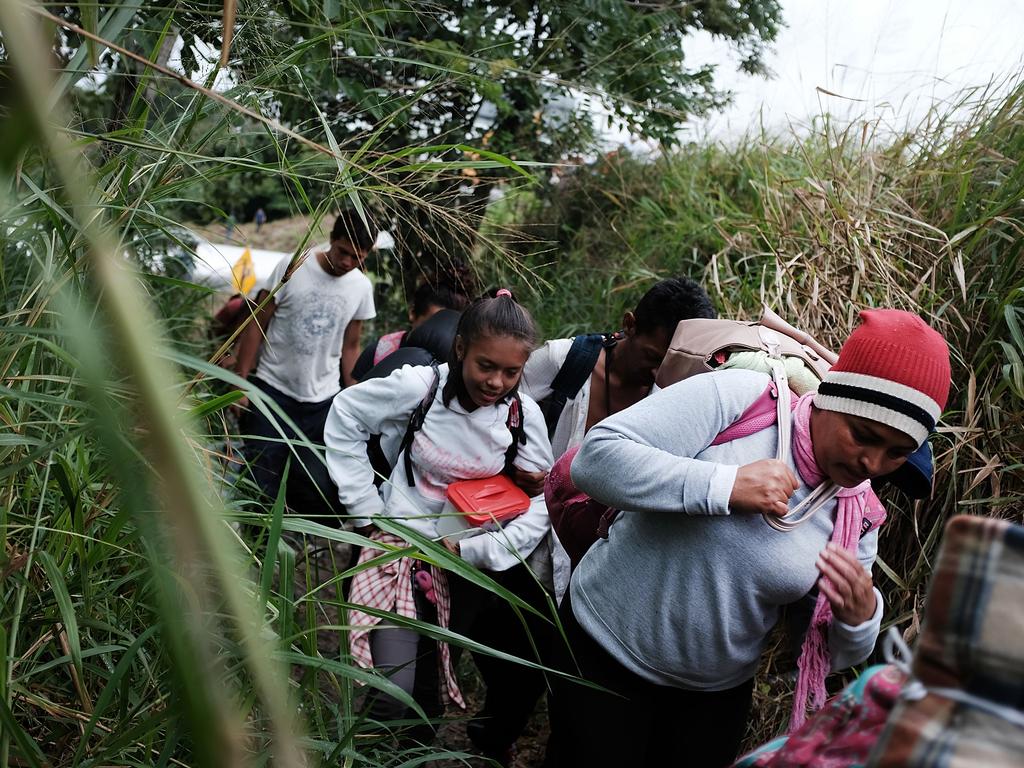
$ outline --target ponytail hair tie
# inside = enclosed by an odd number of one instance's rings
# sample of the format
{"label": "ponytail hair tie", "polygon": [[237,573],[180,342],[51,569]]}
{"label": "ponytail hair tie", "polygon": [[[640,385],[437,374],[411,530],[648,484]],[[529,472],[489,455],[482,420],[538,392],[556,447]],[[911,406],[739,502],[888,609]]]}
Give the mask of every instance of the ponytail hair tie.
{"label": "ponytail hair tie", "polygon": [[513,298],[511,291],[506,288],[499,288],[495,294],[495,298],[506,297]]}

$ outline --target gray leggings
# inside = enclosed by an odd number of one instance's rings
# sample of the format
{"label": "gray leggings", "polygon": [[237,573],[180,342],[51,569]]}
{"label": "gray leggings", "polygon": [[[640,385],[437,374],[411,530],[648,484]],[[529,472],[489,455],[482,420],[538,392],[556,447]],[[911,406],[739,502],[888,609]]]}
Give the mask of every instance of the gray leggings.
{"label": "gray leggings", "polygon": [[[400,627],[387,620],[382,620],[370,635],[370,647],[375,668],[387,674],[390,680],[411,696],[414,692],[417,653],[420,635],[411,629]],[[403,718],[408,708],[405,704],[384,693],[377,693],[369,715],[378,720],[397,720]]]}

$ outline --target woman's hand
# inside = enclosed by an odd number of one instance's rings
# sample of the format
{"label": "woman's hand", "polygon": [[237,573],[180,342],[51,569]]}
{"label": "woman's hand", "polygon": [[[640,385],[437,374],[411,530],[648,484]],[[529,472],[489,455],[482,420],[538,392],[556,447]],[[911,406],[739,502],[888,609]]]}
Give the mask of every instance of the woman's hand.
{"label": "woman's hand", "polygon": [[781,517],[788,513],[788,500],[799,487],[796,476],[785,463],[775,459],[764,459],[739,467],[729,501],[730,510],[753,514],[765,514]]}
{"label": "woman's hand", "polygon": [[548,473],[544,471],[534,472],[528,472],[513,465],[513,473],[511,478],[515,484],[527,494],[531,498],[543,492],[544,483]]}
{"label": "woman's hand", "polygon": [[834,617],[846,624],[856,626],[870,619],[875,614],[876,602],[872,578],[853,554],[833,543],[829,543],[819,556],[816,565],[823,576],[818,581],[818,587],[829,601]]}

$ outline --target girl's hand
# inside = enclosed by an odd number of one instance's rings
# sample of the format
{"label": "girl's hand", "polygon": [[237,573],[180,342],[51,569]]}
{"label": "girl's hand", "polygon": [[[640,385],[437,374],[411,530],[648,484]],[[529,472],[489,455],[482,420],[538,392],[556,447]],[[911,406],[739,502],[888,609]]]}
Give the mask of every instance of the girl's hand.
{"label": "girl's hand", "polygon": [[856,626],[868,620],[874,615],[876,607],[876,598],[871,577],[854,555],[833,543],[829,543],[819,556],[816,565],[823,576],[818,581],[818,587],[829,601],[834,617],[846,624]]}
{"label": "girl's hand", "polygon": [[544,471],[534,472],[528,472],[513,465],[512,481],[529,496],[533,497],[543,492],[544,483],[548,473]]}
{"label": "girl's hand", "polygon": [[784,463],[775,459],[764,459],[739,467],[729,501],[730,510],[753,514],[765,514],[781,517],[788,513],[788,502],[793,493],[799,488],[799,484],[792,470]]}
{"label": "girl's hand", "polygon": [[444,547],[446,549],[457,557],[461,557],[461,552],[459,540],[454,540],[450,537],[445,537],[441,539],[441,543]]}

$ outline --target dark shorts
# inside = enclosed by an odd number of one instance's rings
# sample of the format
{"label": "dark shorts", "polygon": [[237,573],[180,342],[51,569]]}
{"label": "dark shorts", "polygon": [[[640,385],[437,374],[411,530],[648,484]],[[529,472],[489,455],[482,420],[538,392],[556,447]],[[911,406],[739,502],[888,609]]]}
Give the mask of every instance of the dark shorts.
{"label": "dark shorts", "polygon": [[286,494],[286,503],[292,512],[328,525],[337,525],[338,516],[344,514],[344,509],[338,500],[337,490],[322,460],[324,437],[324,426],[334,397],[318,402],[300,402],[255,377],[250,377],[249,381],[277,404],[293,423],[317,449],[320,455],[304,446],[287,444],[284,439],[293,440],[299,436],[290,426],[279,422],[285,436],[256,408],[251,406],[242,419],[240,426],[244,443],[243,453],[249,463],[253,479],[265,495],[274,500],[277,496],[286,463],[291,459]]}

